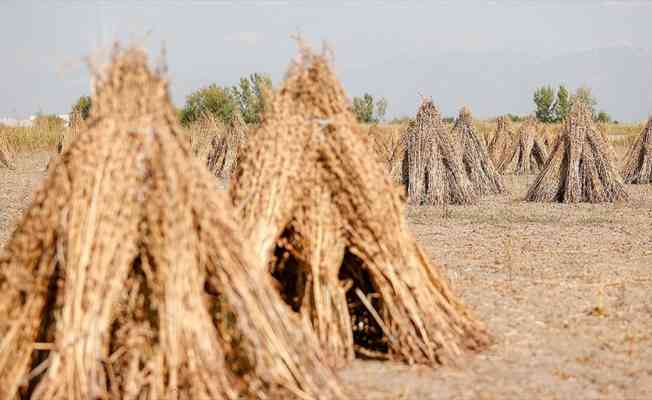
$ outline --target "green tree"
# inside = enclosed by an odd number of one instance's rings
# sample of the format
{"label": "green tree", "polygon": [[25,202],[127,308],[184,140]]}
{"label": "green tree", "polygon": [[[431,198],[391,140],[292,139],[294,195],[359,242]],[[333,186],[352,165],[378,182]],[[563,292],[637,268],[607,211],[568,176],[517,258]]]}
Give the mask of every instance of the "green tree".
{"label": "green tree", "polygon": [[382,97],[377,100],[374,100],[373,96],[367,93],[366,93],[361,97],[353,97],[352,111],[356,116],[359,122],[366,123],[377,123],[384,120],[387,111],[388,103],[386,98]]}
{"label": "green tree", "polygon": [[374,103],[373,98],[370,94],[366,93],[361,97],[353,97],[352,111],[356,116],[359,122],[366,123],[372,123],[374,115]]}
{"label": "green tree", "polygon": [[537,89],[534,94],[533,99],[536,106],[536,116],[539,121],[546,123],[555,122],[554,108],[555,110],[555,94],[554,89],[550,86],[544,86]]}
{"label": "green tree", "polygon": [[374,119],[378,122],[384,121],[388,106],[388,102],[386,98],[382,97],[376,101],[375,106],[376,106],[375,111],[375,115]]}
{"label": "green tree", "polygon": [[197,90],[186,98],[186,103],[180,113],[180,119],[182,124],[187,125],[196,121],[204,115],[212,115],[226,124],[230,123],[237,109],[237,105],[230,90],[216,84],[212,84],[204,88]]}
{"label": "green tree", "polygon": [[564,85],[560,85],[557,94],[557,99],[554,108],[554,116],[555,122],[559,122],[564,120],[568,114],[570,110],[570,96],[568,91]]}
{"label": "green tree", "polygon": [[596,121],[599,122],[603,123],[607,123],[611,122],[611,118],[608,113],[604,112],[606,111],[601,111],[597,114],[596,119]]}
{"label": "green tree", "polygon": [[524,120],[524,117],[517,115],[509,113],[506,115],[510,120],[512,122],[520,122]]}
{"label": "green tree", "polygon": [[71,117],[75,116],[79,116],[82,120],[86,120],[90,115],[92,105],[92,101],[90,96],[81,96],[72,107],[71,113]]}
{"label": "green tree", "polygon": [[586,86],[581,86],[583,87],[578,88],[575,93],[572,97],[571,101],[573,102],[577,101],[585,104],[590,107],[594,116],[595,116],[595,106],[597,105],[597,101],[595,97],[594,97],[590,88]]}
{"label": "green tree", "polygon": [[233,87],[231,92],[235,102],[238,106],[244,121],[250,124],[256,124],[260,123],[262,115],[265,109],[266,98],[267,94],[271,92],[272,86],[271,78],[267,75],[255,73],[247,77],[241,78],[239,85]]}

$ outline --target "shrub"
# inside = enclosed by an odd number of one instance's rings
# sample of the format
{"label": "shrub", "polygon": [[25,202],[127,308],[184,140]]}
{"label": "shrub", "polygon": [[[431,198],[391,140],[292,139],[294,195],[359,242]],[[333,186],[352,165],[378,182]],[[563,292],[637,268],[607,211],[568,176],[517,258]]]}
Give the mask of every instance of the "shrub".
{"label": "shrub", "polygon": [[206,115],[210,115],[225,123],[229,123],[233,117],[233,115],[236,110],[236,103],[229,89],[216,84],[212,84],[208,86],[198,90],[187,97],[185,105],[180,113],[180,119],[181,123],[187,126]]}
{"label": "shrub", "polygon": [[71,119],[74,116],[79,116],[82,120],[86,120],[89,117],[92,105],[92,101],[90,96],[81,96],[77,101],[72,107],[71,112]]}
{"label": "shrub", "polygon": [[260,123],[262,114],[265,110],[266,98],[266,93],[270,92],[272,88],[272,82],[270,77],[262,74],[255,73],[247,77],[241,78],[239,85],[232,88],[231,93],[235,102],[238,106],[243,119],[248,124],[256,124]]}
{"label": "shrub", "polygon": [[388,104],[387,100],[383,97],[376,100],[375,101],[372,95],[366,93],[361,97],[354,97],[353,100],[351,110],[356,116],[359,122],[364,123],[376,123],[381,122],[384,118],[387,110]]}

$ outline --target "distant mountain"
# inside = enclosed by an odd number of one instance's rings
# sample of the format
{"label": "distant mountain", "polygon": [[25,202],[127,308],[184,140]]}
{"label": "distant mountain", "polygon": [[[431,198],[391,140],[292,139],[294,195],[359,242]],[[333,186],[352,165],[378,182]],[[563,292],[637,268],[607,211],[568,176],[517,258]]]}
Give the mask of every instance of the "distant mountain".
{"label": "distant mountain", "polygon": [[[508,113],[524,114],[534,112],[532,97],[535,88],[545,84],[556,86],[563,83],[572,91],[583,84],[589,86],[598,100],[598,108],[606,111],[616,119],[626,121],[637,121],[646,118],[652,111],[652,51],[622,46],[582,51],[546,58],[516,52],[452,53],[437,54],[424,52],[386,60],[380,65],[346,71],[346,83],[350,83],[357,88],[370,88],[382,86],[381,94],[389,99],[391,115],[413,115],[419,102],[418,93],[431,96],[441,106],[444,115],[455,115],[460,106],[469,105],[476,116],[485,117]],[[369,73],[368,69],[387,71],[402,71],[396,75],[390,74],[379,83],[377,74]]]}

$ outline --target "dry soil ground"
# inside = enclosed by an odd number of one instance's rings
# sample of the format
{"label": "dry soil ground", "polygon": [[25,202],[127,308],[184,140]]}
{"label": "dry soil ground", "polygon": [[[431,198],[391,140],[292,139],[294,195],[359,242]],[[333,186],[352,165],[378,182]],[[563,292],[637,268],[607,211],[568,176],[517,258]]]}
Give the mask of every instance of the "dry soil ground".
{"label": "dry soil ground", "polygon": [[[506,177],[512,194],[487,198],[474,207],[409,208],[408,217],[411,228],[432,259],[444,268],[460,296],[488,326],[496,342],[488,351],[467,357],[459,366],[433,369],[372,361],[358,361],[341,373],[343,378],[366,393],[365,398],[380,399],[652,399],[652,227],[652,186],[628,186],[631,201],[622,204],[573,206],[550,204],[533,204],[522,202],[529,178]],[[16,172],[0,169],[0,245],[6,241],[18,217],[28,204],[32,192],[42,179],[49,154],[42,152],[19,155]]]}

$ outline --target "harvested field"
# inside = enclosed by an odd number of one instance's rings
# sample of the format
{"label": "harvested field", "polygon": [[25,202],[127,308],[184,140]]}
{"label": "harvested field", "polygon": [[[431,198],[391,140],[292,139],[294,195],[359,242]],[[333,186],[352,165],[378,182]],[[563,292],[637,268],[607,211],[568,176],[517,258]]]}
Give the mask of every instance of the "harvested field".
{"label": "harvested field", "polygon": [[[652,298],[648,295],[652,281],[652,238],[648,230],[652,221],[652,185],[626,185],[631,198],[627,203],[570,205],[543,203],[528,203],[521,201],[535,176],[505,176],[505,183],[511,194],[485,197],[475,206],[409,207],[409,227],[432,260],[438,261],[452,282],[453,289],[488,327],[496,342],[487,350],[462,361],[458,368],[448,366],[431,369],[394,363],[357,360],[341,373],[344,380],[353,383],[371,399],[509,399],[520,398],[565,399],[652,399]],[[52,153],[31,152],[18,154],[15,171],[0,169],[0,181],[7,186],[0,196],[0,245],[4,245],[17,218],[29,203],[31,192],[45,176],[44,168]]]}

